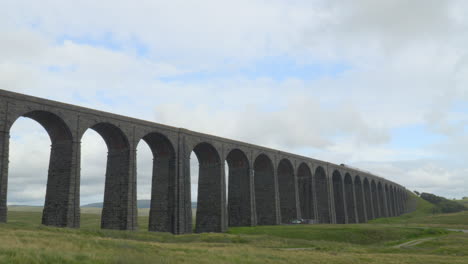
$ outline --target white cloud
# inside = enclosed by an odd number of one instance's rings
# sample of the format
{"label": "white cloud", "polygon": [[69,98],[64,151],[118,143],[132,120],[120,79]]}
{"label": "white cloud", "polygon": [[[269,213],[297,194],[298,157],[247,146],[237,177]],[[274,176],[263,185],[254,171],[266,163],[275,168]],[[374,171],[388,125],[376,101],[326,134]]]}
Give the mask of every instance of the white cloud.
{"label": "white cloud", "polygon": [[[426,188],[448,196],[461,195],[460,186],[467,186],[460,178],[466,168],[463,159],[468,153],[468,141],[465,135],[467,112],[453,110],[454,104],[468,102],[467,21],[464,11],[467,7],[465,1],[448,0],[380,1],[360,0],[356,2],[330,1],[212,1],[123,1],[68,1],[6,1],[0,12],[0,88],[16,91],[155,121],[313,156],[340,163],[377,163],[372,169],[391,179],[396,174],[406,176],[396,179],[418,188]],[[299,65],[344,64],[350,68],[336,75],[302,80],[297,77],[278,80],[277,76],[244,76],[241,69],[257,67],[255,61],[268,56],[289,58]],[[83,141],[83,200],[102,199],[106,151],[97,135]],[[37,134],[25,134],[18,130],[21,142],[12,142],[12,178],[24,174],[23,182],[34,181],[17,165],[27,157],[26,146],[37,147],[37,159],[28,160],[28,167],[46,173],[47,153],[41,145],[46,138]],[[415,125],[422,126],[446,138],[420,148],[392,146],[392,131],[397,128]],[[142,197],[148,197],[152,158],[143,144],[138,151],[143,158],[139,162]],[[213,72],[232,71],[232,75],[190,79],[178,78],[180,73]],[[417,162],[408,170],[402,162],[406,160],[436,160],[436,164]],[[42,195],[39,188],[33,188],[28,202]],[[15,196],[13,190],[9,198],[29,197],[24,192]],[[163,77],[172,77],[174,81],[164,81]]]}

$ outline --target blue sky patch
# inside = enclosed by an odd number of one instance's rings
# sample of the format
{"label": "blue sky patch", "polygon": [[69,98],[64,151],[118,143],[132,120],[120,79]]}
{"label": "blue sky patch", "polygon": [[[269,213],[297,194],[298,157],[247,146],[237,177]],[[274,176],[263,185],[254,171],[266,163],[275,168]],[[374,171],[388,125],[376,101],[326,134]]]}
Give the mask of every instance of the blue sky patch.
{"label": "blue sky patch", "polygon": [[205,71],[193,72],[175,76],[159,78],[163,82],[173,82],[180,81],[184,82],[201,81],[212,79],[217,79],[237,77],[243,77],[250,79],[268,78],[277,81],[283,81],[289,79],[314,80],[326,77],[335,78],[352,68],[348,63],[342,62],[317,62],[304,64],[296,62],[293,58],[285,56],[273,56],[262,58],[254,62],[249,66],[245,66],[235,70],[225,62],[225,66],[213,71]]}
{"label": "blue sky patch", "polygon": [[425,147],[436,143],[442,141],[447,137],[434,133],[424,125],[420,124],[415,124],[411,125],[395,128],[391,131],[391,138],[390,145],[399,148],[412,148],[416,149]]}

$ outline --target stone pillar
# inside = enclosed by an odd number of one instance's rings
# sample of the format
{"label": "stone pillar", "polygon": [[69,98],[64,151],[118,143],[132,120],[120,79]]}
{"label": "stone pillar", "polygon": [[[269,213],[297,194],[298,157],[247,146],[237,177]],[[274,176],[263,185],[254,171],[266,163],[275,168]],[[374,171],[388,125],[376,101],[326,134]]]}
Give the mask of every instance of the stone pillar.
{"label": "stone pillar", "polygon": [[344,210],[344,216],[345,224],[348,224],[350,220],[349,219],[348,206],[348,202],[346,192],[345,182],[344,177],[345,177],[344,175],[341,179],[342,193],[343,204]]}
{"label": "stone pillar", "polygon": [[248,167],[237,167],[229,168],[229,191],[228,202],[229,226],[252,226],[256,225],[253,207],[254,207],[253,173],[253,170]]}
{"label": "stone pillar", "polygon": [[312,171],[311,180],[311,196],[313,200],[312,208],[313,212],[313,220],[314,218],[317,222],[320,219],[318,211],[318,205],[316,187],[316,182],[315,175],[314,171]]}
{"label": "stone pillar", "polygon": [[297,170],[295,170],[293,180],[294,178],[294,189],[295,205],[296,215],[296,219],[302,219],[301,208],[300,203],[299,192],[298,179]]}
{"label": "stone pillar", "polygon": [[135,230],[137,226],[136,195],[136,179],[135,175],[136,167],[136,161],[135,163],[136,154],[136,150],[120,149],[115,149],[113,150],[109,150],[107,164],[105,185],[104,202],[101,221],[101,227],[105,229]]}
{"label": "stone pillar", "polygon": [[9,154],[9,137],[10,139],[9,133],[4,131],[0,131],[0,222],[7,223],[7,194],[8,176]]}
{"label": "stone pillar", "polygon": [[395,199],[396,203],[395,201],[396,209],[396,216],[399,216],[401,214],[401,210],[400,205],[401,205],[400,200],[400,193],[399,189],[396,189],[395,192]]}
{"label": "stone pillar", "polygon": [[[365,188],[363,188],[363,195],[365,202],[365,206],[366,222],[368,221],[377,218],[375,217],[374,202],[378,202],[377,201],[373,201],[372,194],[372,189],[369,183],[369,187],[368,192],[367,194]],[[370,209],[368,213],[368,211],[369,207]]]}
{"label": "stone pillar", "polygon": [[209,232],[225,232],[227,229],[226,222],[226,190],[225,181],[224,162],[206,163],[200,162],[199,171],[198,193],[196,225],[196,233]]}
{"label": "stone pillar", "polygon": [[393,208],[393,214],[394,216],[398,216],[399,214],[397,198],[397,193],[396,188],[393,188],[392,191]]}
{"label": "stone pillar", "polygon": [[[274,208],[275,208],[274,212],[270,212],[273,214],[274,221],[276,225],[280,225],[281,223],[282,215],[281,217],[280,199],[279,194],[278,175],[278,171],[277,166],[273,166],[274,177],[274,183],[273,181],[275,194],[274,201]],[[277,162],[273,163],[276,164],[276,163]]]}
{"label": "stone pillar", "polygon": [[[383,216],[383,207],[381,206],[383,203],[383,197],[381,193],[379,192],[378,185],[376,185],[374,189],[371,188],[373,199],[375,201],[374,206],[374,214],[375,218],[379,218]],[[382,203],[381,201],[382,199]]]}
{"label": "stone pillar", "polygon": [[329,206],[330,220],[330,224],[336,224],[337,222],[336,216],[335,201],[334,197],[335,197],[333,185],[333,179],[329,168],[327,168],[327,178],[329,199]]}
{"label": "stone pillar", "polygon": [[249,182],[250,202],[250,216],[251,214],[250,221],[250,226],[256,226],[257,224],[256,202],[255,197],[256,197],[255,190],[255,183],[254,178],[255,172],[252,166],[249,171]]}
{"label": "stone pillar", "polygon": [[382,212],[382,216],[384,217],[388,217],[390,216],[389,211],[388,201],[387,192],[385,189],[385,186],[382,186],[383,205]]}
{"label": "stone pillar", "polygon": [[403,192],[404,191],[400,190],[398,192],[398,199],[400,211],[400,215],[402,215],[405,211],[403,207]]}
{"label": "stone pillar", "polygon": [[[360,219],[358,209],[358,202],[361,203],[364,209],[363,212],[364,216],[363,217],[365,223],[367,220],[365,212],[365,202],[363,196],[359,196],[362,198],[359,202],[356,194],[356,190],[355,181],[353,181],[352,187],[354,203],[354,209],[355,219],[355,223],[360,223]],[[362,182],[361,184],[361,188],[360,190],[362,195]]]}
{"label": "stone pillar", "polygon": [[370,216],[368,215],[367,214],[367,209],[369,205],[367,204],[366,197],[367,197],[366,194],[364,186],[364,181],[362,181],[361,184],[361,188],[362,206],[363,210],[362,210],[364,214],[364,223],[367,223],[370,219],[369,220]]}
{"label": "stone pillar", "polygon": [[175,161],[173,157],[162,155],[153,159],[153,165],[152,188],[149,222],[149,231],[168,232],[175,233],[174,226],[174,214],[175,206],[174,202],[175,176]]}
{"label": "stone pillar", "polygon": [[59,141],[52,144],[51,149],[47,187],[45,202],[42,218],[42,224],[52,226],[78,228],[80,224],[79,191],[80,178],[79,174],[80,154],[80,142]]}
{"label": "stone pillar", "polygon": [[186,139],[184,135],[179,130],[178,139],[178,149],[176,155],[176,167],[175,205],[175,234],[191,234],[193,231],[193,220],[191,196],[190,162],[190,152],[187,150],[185,141]]}

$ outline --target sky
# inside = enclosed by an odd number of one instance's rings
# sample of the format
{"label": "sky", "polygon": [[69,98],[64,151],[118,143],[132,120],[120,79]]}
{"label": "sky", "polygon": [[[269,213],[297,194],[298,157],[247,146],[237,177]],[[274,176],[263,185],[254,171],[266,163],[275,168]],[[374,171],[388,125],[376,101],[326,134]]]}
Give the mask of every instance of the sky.
{"label": "sky", "polygon": [[[326,0],[240,0],[236,1],[212,0],[61,1],[3,0],[0,9],[0,89],[13,91],[129,116],[260,145],[332,162],[352,165],[401,184],[411,190],[433,193],[450,198],[468,196],[468,19],[468,2],[461,0],[364,0],[348,1]],[[34,121],[22,117],[11,129],[8,204],[44,204],[50,141],[44,129]],[[98,133],[87,131],[82,141],[81,203],[103,201],[106,147]],[[138,199],[149,199],[150,193],[152,156],[147,144],[138,145]],[[192,175],[192,199],[196,199],[197,175]],[[196,157],[192,155],[192,166],[196,172]]]}

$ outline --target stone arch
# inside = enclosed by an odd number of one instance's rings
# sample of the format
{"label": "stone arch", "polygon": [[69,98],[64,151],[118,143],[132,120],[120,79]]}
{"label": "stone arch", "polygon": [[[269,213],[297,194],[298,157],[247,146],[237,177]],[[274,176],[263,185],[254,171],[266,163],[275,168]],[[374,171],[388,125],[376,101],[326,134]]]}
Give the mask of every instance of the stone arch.
{"label": "stone arch", "polygon": [[294,169],[292,163],[287,159],[282,159],[279,163],[277,171],[278,171],[278,179],[279,193],[280,203],[281,217],[282,223],[290,223],[292,220],[297,219],[296,189],[296,185],[294,173]]}
{"label": "stone arch", "polygon": [[317,203],[318,219],[320,223],[331,223],[330,209],[329,198],[330,200],[329,193],[328,180],[324,169],[320,166],[318,166],[315,171],[314,177],[315,181],[315,188]]}
{"label": "stone arch", "polygon": [[[366,222],[366,211],[365,213],[367,202],[365,199],[364,189],[362,183],[361,179],[359,175],[355,176],[354,184],[356,203],[357,215],[357,219],[359,223],[363,223]],[[368,186],[368,182],[367,181],[367,186],[370,187]]]}
{"label": "stone arch", "polygon": [[[73,166],[76,161],[76,153],[79,149],[75,143],[75,139],[71,130],[67,123],[58,115],[50,111],[36,110],[31,110],[13,117],[11,123],[7,125],[7,141],[9,140],[9,131],[18,118],[25,117],[33,120],[39,123],[47,132],[51,141],[51,147],[47,180],[47,184],[45,201],[42,218],[42,224],[47,225],[61,227],[79,227],[79,200],[75,195],[79,188],[76,183],[77,171],[77,167]],[[5,175],[3,175],[2,179],[0,195],[0,221],[6,222],[7,206],[6,207],[8,164],[6,164],[4,170]],[[5,153],[8,158],[8,148],[9,142],[4,142],[6,149]]]}
{"label": "stone arch", "polygon": [[302,218],[307,219],[315,219],[314,208],[313,186],[312,179],[312,174],[310,169],[308,165],[304,162],[299,165],[297,174],[298,180],[298,185],[299,197],[301,213]]}
{"label": "stone arch", "polygon": [[375,214],[376,210],[374,210],[374,208],[377,202],[378,201],[373,198],[373,194],[371,185],[367,177],[365,177],[363,183],[363,194],[365,202],[365,209],[367,217],[367,220],[371,220],[375,218]]}
{"label": "stone arch", "polygon": [[344,184],[345,194],[344,196],[346,200],[346,207],[345,207],[347,214],[348,219],[347,223],[356,223],[357,220],[356,215],[356,206],[354,197],[355,195],[352,177],[349,173],[345,173]]}
{"label": "stone arch", "polygon": [[243,151],[239,149],[234,149],[229,152],[226,159],[229,168],[228,201],[228,226],[249,226],[254,224],[252,220],[253,214],[253,209],[251,193],[250,170],[249,160]]}
{"label": "stone arch", "polygon": [[225,191],[224,166],[224,162],[221,162],[220,155],[214,146],[205,142],[197,144],[194,148],[193,151],[197,157],[199,164],[199,170],[198,193],[195,232],[199,233],[204,232],[224,232],[226,229],[225,213],[226,207],[225,198],[226,200]]}
{"label": "stone arch", "polygon": [[127,135],[116,125],[106,122],[99,122],[88,128],[97,132],[103,138],[108,150],[105,180],[104,200],[101,218],[101,228],[108,229],[131,230],[136,229],[137,222],[136,201],[136,185],[135,172],[132,165],[135,162]]}
{"label": "stone arch", "polygon": [[151,198],[148,231],[169,232],[173,233],[176,231],[174,222],[175,214],[175,198],[176,164],[176,156],[174,147],[170,140],[163,134],[156,132],[151,132],[142,137],[142,140],[147,143],[153,155],[153,167],[151,191]]}
{"label": "stone arch", "polygon": [[277,224],[277,217],[275,197],[275,190],[274,167],[272,161],[266,154],[261,154],[257,156],[254,162],[254,175],[255,195],[255,199],[257,218],[257,223],[260,225],[272,225]]}
{"label": "stone arch", "polygon": [[346,222],[346,206],[344,192],[343,180],[341,175],[339,171],[335,170],[333,173],[332,177],[333,185],[334,199],[335,207],[336,223],[339,224],[345,224]]}

